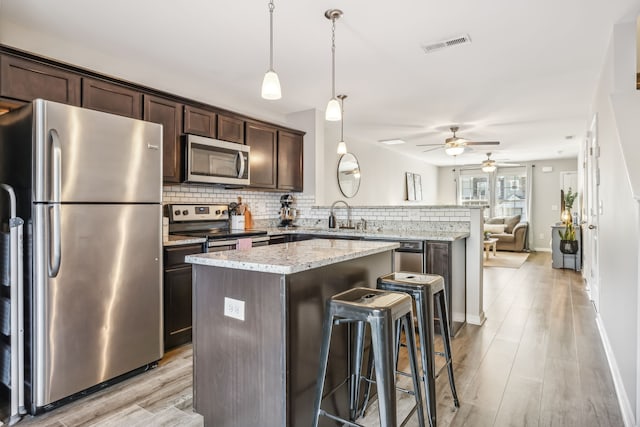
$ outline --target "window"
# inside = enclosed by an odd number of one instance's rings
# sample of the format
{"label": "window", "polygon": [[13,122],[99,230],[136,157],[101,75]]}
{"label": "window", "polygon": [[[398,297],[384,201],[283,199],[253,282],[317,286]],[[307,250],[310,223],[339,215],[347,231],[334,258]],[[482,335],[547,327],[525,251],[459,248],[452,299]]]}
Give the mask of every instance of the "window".
{"label": "window", "polygon": [[489,175],[476,170],[462,170],[460,176],[459,199],[461,204],[465,206],[489,206],[490,202],[490,186]]}
{"label": "window", "polygon": [[495,216],[509,216],[520,215],[523,221],[527,221],[526,214],[526,190],[527,186],[526,181],[526,169],[517,167],[519,168],[500,168],[496,171],[495,180],[495,199],[494,208]]}
{"label": "window", "polygon": [[526,198],[527,178],[526,167],[503,167],[497,169],[495,173],[486,173],[478,169],[462,169],[459,173],[458,199],[460,204],[466,206],[485,206],[484,214],[485,218],[496,216],[508,216],[521,215],[521,221],[527,221],[527,202]]}

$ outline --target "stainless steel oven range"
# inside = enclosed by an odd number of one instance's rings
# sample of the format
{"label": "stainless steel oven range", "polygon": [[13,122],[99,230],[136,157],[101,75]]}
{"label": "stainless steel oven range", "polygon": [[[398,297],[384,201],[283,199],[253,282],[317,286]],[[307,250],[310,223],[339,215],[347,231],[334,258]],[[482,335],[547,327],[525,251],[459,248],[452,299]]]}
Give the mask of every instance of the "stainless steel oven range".
{"label": "stainless steel oven range", "polygon": [[215,252],[237,249],[239,239],[250,238],[252,247],[268,245],[269,238],[265,230],[241,230],[231,229],[228,205],[216,204],[172,204],[167,206],[169,219],[169,234],[190,236],[207,238],[208,252]]}

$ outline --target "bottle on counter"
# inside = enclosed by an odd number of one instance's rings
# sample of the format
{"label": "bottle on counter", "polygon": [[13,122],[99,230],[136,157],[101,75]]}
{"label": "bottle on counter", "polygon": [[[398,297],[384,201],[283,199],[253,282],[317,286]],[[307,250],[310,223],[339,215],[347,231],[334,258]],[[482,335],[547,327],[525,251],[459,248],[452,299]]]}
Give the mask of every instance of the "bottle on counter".
{"label": "bottle on counter", "polygon": [[252,215],[249,209],[248,203],[243,206],[245,207],[244,211],[245,223],[245,229],[252,229],[253,227]]}

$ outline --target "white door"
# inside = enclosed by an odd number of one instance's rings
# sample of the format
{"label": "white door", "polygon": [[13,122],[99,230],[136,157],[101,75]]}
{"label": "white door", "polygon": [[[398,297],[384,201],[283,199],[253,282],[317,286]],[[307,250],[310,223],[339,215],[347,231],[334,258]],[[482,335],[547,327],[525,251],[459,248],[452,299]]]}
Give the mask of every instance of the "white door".
{"label": "white door", "polygon": [[585,194],[585,223],[583,239],[584,249],[583,254],[585,266],[584,273],[592,300],[596,311],[599,311],[599,250],[598,227],[600,210],[599,191],[600,180],[599,161],[600,152],[597,134],[597,116],[594,114],[585,146],[586,152],[585,151],[586,170],[585,177],[586,181]]}

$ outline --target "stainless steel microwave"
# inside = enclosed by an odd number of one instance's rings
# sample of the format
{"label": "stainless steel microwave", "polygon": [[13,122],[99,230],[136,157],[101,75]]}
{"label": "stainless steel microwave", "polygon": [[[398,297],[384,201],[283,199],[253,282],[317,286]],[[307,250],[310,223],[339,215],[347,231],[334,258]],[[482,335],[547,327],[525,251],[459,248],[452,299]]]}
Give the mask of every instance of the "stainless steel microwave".
{"label": "stainless steel microwave", "polygon": [[250,185],[249,162],[250,146],[193,135],[186,135],[185,176],[185,182],[236,185]]}

